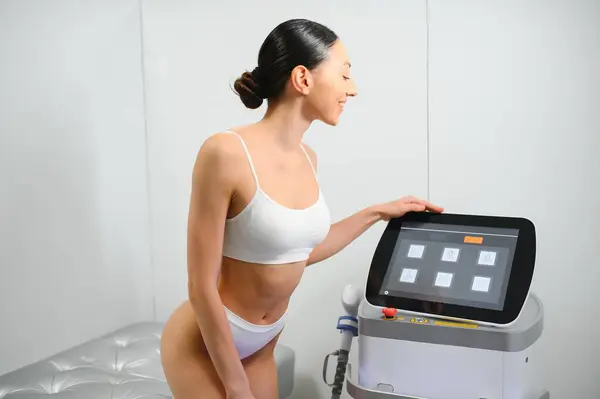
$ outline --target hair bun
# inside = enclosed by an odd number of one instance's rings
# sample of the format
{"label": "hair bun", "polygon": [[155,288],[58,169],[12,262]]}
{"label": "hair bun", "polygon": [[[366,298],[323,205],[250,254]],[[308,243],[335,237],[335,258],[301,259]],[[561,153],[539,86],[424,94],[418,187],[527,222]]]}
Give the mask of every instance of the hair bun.
{"label": "hair bun", "polygon": [[260,88],[255,78],[252,73],[248,72],[244,72],[241,77],[237,78],[234,84],[234,90],[236,91],[244,105],[248,108],[253,109],[259,108],[263,102],[263,97],[260,93]]}

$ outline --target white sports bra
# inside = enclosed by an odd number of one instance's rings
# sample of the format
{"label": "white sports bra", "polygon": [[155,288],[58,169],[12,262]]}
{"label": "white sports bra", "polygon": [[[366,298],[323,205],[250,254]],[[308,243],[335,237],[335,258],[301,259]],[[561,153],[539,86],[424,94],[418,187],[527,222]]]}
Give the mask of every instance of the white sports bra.
{"label": "white sports bra", "polygon": [[[256,191],[251,200],[241,212],[233,217],[226,220],[223,249],[223,255],[227,257],[248,262],[262,264],[283,264],[307,260],[313,249],[324,240],[329,231],[331,222],[329,210],[323,198],[320,187],[318,200],[312,205],[303,209],[294,209],[286,207],[274,201],[262,190],[248,149],[243,139],[235,132],[227,131],[239,138],[246,154],[256,185]],[[316,178],[316,173],[313,165],[305,149],[301,145]]]}

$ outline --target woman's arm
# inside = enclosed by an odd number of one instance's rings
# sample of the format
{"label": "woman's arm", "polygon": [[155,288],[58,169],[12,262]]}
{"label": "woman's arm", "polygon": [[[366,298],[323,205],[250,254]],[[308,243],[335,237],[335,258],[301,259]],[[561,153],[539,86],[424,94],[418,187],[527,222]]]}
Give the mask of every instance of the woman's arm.
{"label": "woman's arm", "polygon": [[251,397],[249,384],[233,340],[228,320],[217,289],[217,281],[221,268],[224,227],[234,183],[231,161],[232,155],[228,154],[229,136],[215,135],[206,140],[199,152],[193,169],[192,189],[188,219],[188,294],[209,354],[219,377],[227,392],[228,398],[236,396]]}
{"label": "woman's arm", "polygon": [[442,212],[443,208],[430,203],[424,200],[410,196],[406,196],[397,200],[372,206],[365,209],[332,225],[328,234],[323,242],[314,249],[308,259],[307,266],[324,260],[336,254],[347,246],[367,230],[378,221],[383,220],[388,221],[392,218],[400,217],[409,212],[418,212],[423,211],[438,212]]}
{"label": "woman's arm", "polygon": [[[324,241],[313,250],[307,262],[307,266],[324,260],[336,254],[347,246],[380,220],[388,221],[392,218],[399,217],[408,212],[415,211],[415,212],[422,211],[442,212],[443,208],[412,196],[407,196],[394,201],[375,205],[362,210],[332,225],[329,232]],[[314,151],[308,146],[304,145],[316,170],[317,164],[317,157]]]}
{"label": "woman's arm", "polygon": [[330,231],[323,242],[312,251],[307,262],[307,266],[324,260],[336,254],[347,246],[356,239],[377,222],[382,219],[381,214],[375,206],[365,209],[346,218],[331,225]]}

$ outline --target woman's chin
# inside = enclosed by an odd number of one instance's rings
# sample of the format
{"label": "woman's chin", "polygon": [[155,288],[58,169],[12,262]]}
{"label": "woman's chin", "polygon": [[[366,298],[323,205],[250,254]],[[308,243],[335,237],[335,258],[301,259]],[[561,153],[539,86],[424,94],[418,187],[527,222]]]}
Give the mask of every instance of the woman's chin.
{"label": "woman's chin", "polygon": [[327,124],[332,126],[336,126],[339,123],[341,115],[341,112],[339,112],[326,117],[328,118],[323,118],[322,121]]}
{"label": "woman's chin", "polygon": [[335,126],[338,125],[339,121],[339,118],[335,119],[333,119],[323,120],[324,123],[331,126]]}

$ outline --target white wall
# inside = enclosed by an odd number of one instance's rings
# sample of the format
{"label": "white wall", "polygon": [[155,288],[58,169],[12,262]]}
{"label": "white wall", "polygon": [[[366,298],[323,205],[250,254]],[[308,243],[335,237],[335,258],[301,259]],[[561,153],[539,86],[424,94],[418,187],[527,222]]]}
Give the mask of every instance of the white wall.
{"label": "white wall", "polygon": [[[539,354],[543,378],[553,397],[594,398],[600,396],[596,375],[600,369],[599,326],[591,296],[600,277],[593,250],[600,233],[600,161],[595,153],[600,144],[600,120],[595,112],[600,102],[600,56],[598,50],[600,6],[591,0],[477,2],[429,0],[429,66],[427,62],[426,1],[381,1],[367,7],[342,1],[304,4],[270,2],[227,4],[145,0],[143,9],[148,135],[145,141],[140,18],[138,0],[91,2],[1,0],[0,7],[0,176],[3,186],[0,197],[0,374],[131,322],[153,318],[164,320],[186,296],[185,236],[191,166],[200,144],[212,132],[259,118],[264,110],[247,111],[228,87],[242,71],[255,67],[257,50],[269,30],[287,17],[308,17],[328,24],[342,36],[352,58],[360,95],[350,103],[337,129],[315,124],[306,139],[319,153],[320,178],[334,217],[338,219],[372,203],[411,193],[430,198],[453,212],[517,215],[531,218],[538,227],[538,269],[533,287],[546,304],[546,328]],[[323,357],[339,345],[335,322],[340,311],[339,294],[345,283],[363,284],[372,251],[384,226],[378,225],[333,259],[308,269],[291,305],[291,319],[280,341],[298,350],[296,398],[329,396],[320,374]],[[149,226],[145,146],[149,149],[151,219]],[[150,254],[155,262],[156,284],[154,288]],[[270,13],[256,13],[263,4]],[[568,215],[583,210],[581,219]],[[310,338],[309,348],[300,342]]]}
{"label": "white wall", "polygon": [[540,0],[495,2],[490,0],[465,1],[430,0],[430,107],[431,196],[453,211],[462,212],[524,216],[534,221],[538,231],[538,259],[534,289],[546,304],[546,324],[538,361],[552,398],[600,398],[598,376],[600,371],[599,324],[596,292],[600,275],[597,251],[600,234],[600,119],[597,112],[600,101],[600,54],[598,43],[600,36],[600,5],[597,1],[569,0],[549,2]]}
{"label": "white wall", "polygon": [[[593,255],[595,239],[600,235],[599,162],[597,157],[599,118],[593,113],[599,102],[599,61],[597,47],[599,13],[597,3],[578,1],[545,2],[429,1],[430,19],[430,117],[426,108],[426,36],[425,1],[381,2],[364,7],[345,2],[277,6],[268,2],[222,6],[185,2],[145,1],[145,31],[151,180],[157,285],[156,290],[157,317],[164,320],[186,295],[185,235],[190,169],[199,146],[210,133],[258,118],[264,110],[246,111],[227,86],[244,70],[254,68],[258,47],[270,29],[285,18],[303,16],[321,21],[338,31],[349,48],[360,93],[347,109],[340,126],[333,130],[316,124],[306,139],[320,155],[320,178],[336,219],[373,202],[408,193],[427,196],[429,179],[430,198],[454,212],[518,215],[532,218],[539,230],[538,273],[533,287],[546,303],[547,325],[540,352],[541,376],[554,397],[598,397],[598,385],[594,378],[599,368],[598,344],[591,338],[599,333],[597,320],[587,318],[598,273]],[[374,246],[383,227],[379,225],[335,258],[308,270],[294,297],[290,321],[281,341],[297,349],[298,361],[297,397],[327,397],[327,389],[319,378],[323,356],[338,346],[334,328],[341,286],[350,281],[361,285]],[[581,219],[562,216],[578,209],[586,213]],[[255,12],[263,4],[268,4],[270,14]],[[565,267],[573,279],[565,283]],[[311,347],[299,343],[309,336]]]}
{"label": "white wall", "polygon": [[0,179],[0,356],[0,374],[9,371],[136,320],[151,319],[153,315],[147,208],[141,48],[139,5],[136,0],[87,1],[81,2],[63,0],[41,1],[1,0],[0,5]]}
{"label": "white wall", "polygon": [[[547,304],[547,326],[541,353],[544,378],[554,397],[595,397],[599,392],[592,375],[598,370],[597,321],[585,319],[598,272],[593,263],[594,238],[599,236],[598,161],[592,154],[598,146],[598,117],[592,113],[598,103],[598,53],[594,51],[599,9],[590,2],[532,3],[452,2],[431,0],[430,119],[427,118],[425,1],[387,1],[360,8],[345,2],[297,5],[268,2],[223,7],[181,1],[165,3],[154,0],[144,2],[144,36],[148,105],[152,240],[157,282],[153,298],[148,236],[140,39],[137,2],[21,2],[4,0],[0,6],[0,45],[5,61],[0,66],[0,156],[4,187],[1,198],[0,302],[3,328],[1,333],[0,374],[131,321],[151,318],[154,300],[158,319],[164,320],[186,295],[185,236],[190,171],[198,147],[211,132],[259,118],[263,110],[247,111],[228,87],[243,70],[254,68],[257,50],[268,31],[284,18],[303,16],[325,22],[341,34],[351,54],[361,95],[350,103],[339,128],[315,125],[306,139],[320,154],[320,179],[336,219],[372,203],[410,193],[427,197],[429,179],[431,198],[455,212],[517,214],[533,218],[539,229],[539,269],[534,287]],[[337,348],[338,336],[334,328],[339,311],[339,291],[348,281],[362,285],[373,248],[384,226],[380,224],[335,258],[309,269],[293,299],[290,320],[281,341],[297,349],[298,371],[296,397],[327,397],[328,390],[319,378],[323,355]],[[586,210],[588,216],[579,221],[560,216],[573,208]],[[573,276],[571,283],[562,280],[564,264]],[[260,4],[268,5],[271,14],[255,13]],[[300,344],[305,337],[313,337],[310,348]],[[508,161],[508,173],[497,165]],[[534,165],[530,173],[519,165]],[[572,240],[563,242],[565,230]],[[476,152],[490,146],[494,151]],[[39,340],[40,324],[45,335]]]}
{"label": "white wall", "polygon": [[[343,1],[290,3],[269,1],[224,3],[146,0],[144,4],[144,31],[149,148],[152,206],[153,255],[156,267],[156,293],[157,317],[163,321],[186,296],[186,229],[191,170],[198,149],[209,134],[260,118],[265,110],[247,111],[229,87],[244,70],[255,66],[260,45],[271,29],[287,18],[306,17],[328,24],[341,35],[349,50],[360,95],[347,106],[340,125],[333,129],[316,123],[306,138],[319,155],[319,176],[334,218],[339,219],[375,202],[394,199],[405,194],[427,196],[426,155],[426,36],[424,2],[390,0],[359,7]],[[297,381],[296,398],[327,397],[328,388],[321,380],[320,372],[324,356],[339,347],[339,334],[335,328],[341,307],[339,299],[343,285],[353,282],[362,285],[371,259],[371,254],[384,226],[380,224],[333,259],[308,269],[292,301],[290,319],[280,341],[297,349]],[[270,12],[257,12],[264,5]],[[310,340],[310,346],[303,345],[301,340]]]}

